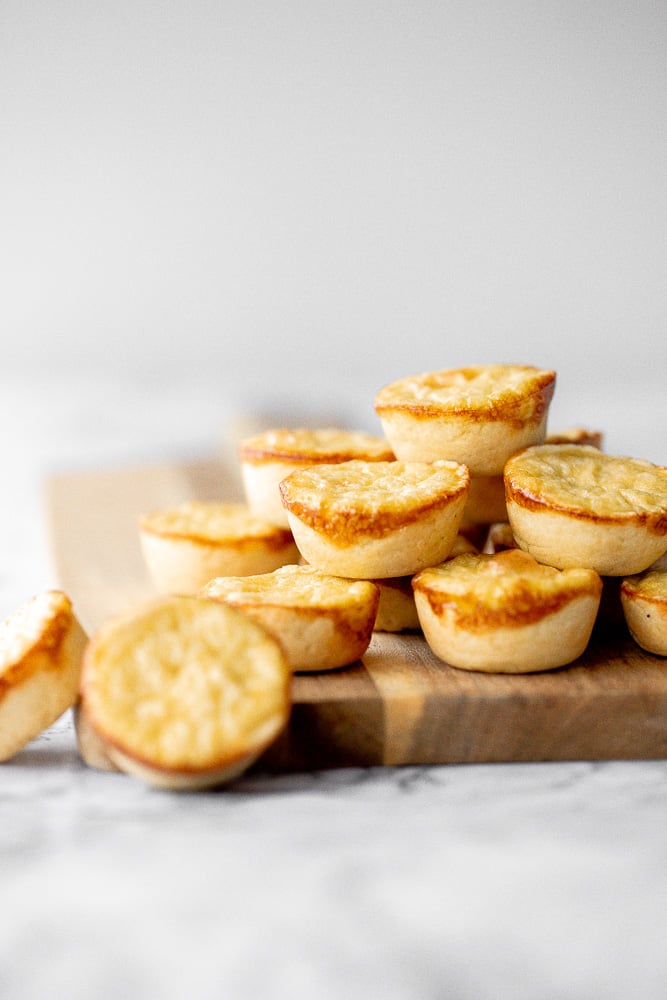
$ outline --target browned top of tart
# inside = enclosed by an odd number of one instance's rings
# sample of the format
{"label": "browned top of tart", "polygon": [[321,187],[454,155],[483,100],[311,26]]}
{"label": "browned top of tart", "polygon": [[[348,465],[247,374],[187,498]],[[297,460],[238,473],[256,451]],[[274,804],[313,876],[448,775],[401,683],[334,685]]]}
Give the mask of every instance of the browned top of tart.
{"label": "browned top of tart", "polygon": [[219,577],[212,580],[201,591],[200,596],[210,599],[223,600],[238,606],[268,606],[313,609],[324,611],[334,610],[362,602],[377,602],[377,586],[371,581],[346,579],[323,573],[310,566],[290,565],[269,573],[242,577]]}
{"label": "browned top of tart", "polygon": [[625,578],[621,585],[622,592],[629,596],[641,598],[653,602],[664,604],[667,608],[667,552],[664,556],[642,573]]}
{"label": "browned top of tart", "polygon": [[25,681],[38,669],[51,668],[56,669],[62,666],[62,661],[57,657],[46,656],[38,660],[31,655],[41,650],[47,653],[58,648],[74,620],[72,606],[68,597],[62,591],[52,590],[33,596],[10,616],[0,623],[0,699],[14,686]]}
{"label": "browned top of tart", "polygon": [[580,568],[560,570],[538,563],[532,556],[516,548],[494,554],[463,554],[436,567],[423,570],[413,578],[413,589],[426,597],[435,614],[450,613],[457,624],[469,630],[478,632],[522,626],[541,620],[545,615],[556,612],[576,598],[587,595],[600,598],[603,583],[596,571]]}
{"label": "browned top of tart", "polygon": [[288,462],[292,464],[338,463],[355,459],[370,461],[391,461],[395,456],[386,439],[365,432],[334,428],[309,429],[305,428],[277,428],[267,430],[244,440],[238,448],[241,461],[257,464],[272,461]]}
{"label": "browned top of tart", "polygon": [[667,534],[667,468],[639,459],[607,455],[593,446],[546,444],[527,448],[510,458],[504,470],[506,497],[525,508],[566,513],[570,516],[601,523],[621,523],[634,521],[643,524],[656,534]]}
{"label": "browned top of tart", "polygon": [[603,432],[581,427],[574,427],[559,431],[554,431],[547,433],[545,440],[545,444],[566,444],[589,445],[601,449],[603,442]]}
{"label": "browned top of tart", "polygon": [[368,462],[354,460],[341,464],[312,466],[292,473],[281,482],[280,489],[283,504],[293,515],[313,529],[342,544],[365,538],[378,538],[448,506],[468,492],[469,472],[466,466],[452,461],[440,460],[432,463]]}
{"label": "browned top of tart", "polygon": [[525,365],[486,365],[434,371],[405,377],[388,385],[379,391],[375,398],[375,410],[380,415],[394,411],[403,411],[417,418],[448,417],[464,417],[469,420],[490,421],[502,421],[521,424],[541,420],[551,400],[555,387],[556,372]]}
{"label": "browned top of tart", "polygon": [[141,531],[168,539],[181,540],[203,545],[230,544],[240,545],[255,541],[279,549],[292,542],[291,532],[286,528],[280,528],[252,514],[246,504],[240,503],[196,501],[187,501],[176,506],[158,509],[142,515],[139,521]]}

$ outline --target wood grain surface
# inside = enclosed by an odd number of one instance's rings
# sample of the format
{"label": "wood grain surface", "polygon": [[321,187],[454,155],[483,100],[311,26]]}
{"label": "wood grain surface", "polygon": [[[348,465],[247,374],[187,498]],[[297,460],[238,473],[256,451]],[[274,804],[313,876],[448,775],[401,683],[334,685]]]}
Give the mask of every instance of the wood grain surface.
{"label": "wood grain surface", "polygon": [[[363,660],[347,668],[329,673],[296,675],[293,680],[293,710],[288,730],[260,764],[285,771],[350,766],[479,762],[659,758],[667,757],[667,660],[643,652],[630,638],[621,615],[617,581],[607,580],[598,622],[586,653],[573,665],[556,671],[530,675],[487,675],[457,670],[435,658],[420,634],[398,635],[376,633]],[[84,627],[91,633],[105,618],[153,595],[139,548],[136,517],[144,511],[188,499],[239,499],[238,476],[224,461],[208,457],[201,460],[58,474],[45,483],[45,506],[54,570],[58,584],[70,595]]]}

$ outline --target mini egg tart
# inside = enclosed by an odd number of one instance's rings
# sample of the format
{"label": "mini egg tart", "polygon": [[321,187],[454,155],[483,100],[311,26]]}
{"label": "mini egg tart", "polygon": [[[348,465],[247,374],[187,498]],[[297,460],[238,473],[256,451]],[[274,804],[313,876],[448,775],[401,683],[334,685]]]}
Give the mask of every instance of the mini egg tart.
{"label": "mini egg tart", "polygon": [[525,449],[507,461],[504,473],[508,517],[518,546],[533,555],[538,561],[557,567],[588,567],[605,576],[624,576],[642,572],[667,550],[667,469],[644,460],[607,455],[595,447],[580,445],[543,445]]}
{"label": "mini egg tart", "polygon": [[86,745],[98,766],[111,765],[156,787],[176,790],[206,788],[223,784],[244,772],[284,729],[289,718],[291,672],[279,643],[249,617],[226,605],[190,597],[162,597],[107,621],[90,639],[84,656],[81,679],[81,718],[92,730]]}
{"label": "mini egg tart", "polygon": [[296,469],[318,464],[337,464],[348,460],[389,461],[395,457],[391,448],[384,438],[361,431],[328,427],[324,428],[275,428],[264,431],[242,441],[238,449],[241,473],[246,500],[253,514],[279,526],[288,527],[288,517],[280,497],[279,482]]}
{"label": "mini egg tart", "polygon": [[323,572],[352,578],[371,579],[406,576],[446,558],[455,543],[468,492],[469,474],[466,467],[454,462],[440,461],[432,463],[376,462],[351,461],[342,464],[313,466],[293,473],[281,482],[280,489],[294,539],[305,561]]}
{"label": "mini egg tart", "polygon": [[635,641],[646,651],[662,656],[667,656],[667,554],[641,574],[631,576],[622,580],[620,590],[621,603],[628,628]]}
{"label": "mini egg tart", "polygon": [[380,419],[385,435],[398,459],[405,461],[453,460],[467,465],[472,476],[501,476],[505,462],[518,449],[544,441],[548,411],[555,387],[556,373],[525,365],[489,365],[428,372],[403,378],[384,387],[375,396],[375,409]]}
{"label": "mini egg tart", "polygon": [[193,500],[171,507],[157,509],[143,515],[139,522],[140,543],[147,569],[158,592],[168,594],[194,595],[210,580],[220,575],[247,575],[273,571],[280,566],[298,561],[299,554],[289,529],[281,528],[254,515],[245,503],[206,502]]}
{"label": "mini egg tart", "polygon": [[416,604],[424,636],[435,655],[452,666],[473,671],[516,673],[526,673],[554,669],[572,662],[584,652],[591,635],[602,593],[602,581],[596,572],[584,569],[559,570],[539,564],[529,554],[516,550],[508,550],[497,554],[464,554],[416,574],[413,580]]}
{"label": "mini egg tart", "polygon": [[359,659],[367,649],[371,639],[379,601],[378,587],[369,581],[353,580],[325,574],[309,566],[286,566],[268,574],[243,577],[223,577],[210,581],[200,594],[202,598],[221,601],[249,615],[275,637],[282,646],[292,670],[302,672],[331,670],[347,665]]}

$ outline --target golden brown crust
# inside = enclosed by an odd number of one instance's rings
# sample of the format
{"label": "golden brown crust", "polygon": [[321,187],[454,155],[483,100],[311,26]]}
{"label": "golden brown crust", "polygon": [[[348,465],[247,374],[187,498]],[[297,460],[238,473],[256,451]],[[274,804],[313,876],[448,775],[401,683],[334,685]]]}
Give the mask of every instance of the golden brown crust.
{"label": "golden brown crust", "polygon": [[454,460],[465,464],[473,477],[491,477],[501,475],[506,460],[521,448],[542,442],[546,432],[547,415],[555,384],[555,373],[522,365],[492,365],[425,373],[408,377],[385,387],[376,395],[375,406],[385,434],[398,459],[408,461]]}
{"label": "golden brown crust", "polygon": [[255,516],[246,504],[191,501],[174,507],[160,509],[143,516],[139,524],[139,537],[144,560],[155,587],[161,593],[194,594],[212,578],[224,575],[246,575],[269,572],[284,564],[296,562],[300,556],[290,530]]}
{"label": "golden brown crust", "polygon": [[516,628],[539,621],[547,615],[555,613],[580,595],[591,595],[599,600],[602,592],[602,582],[598,574],[591,570],[558,570],[539,564],[528,554],[516,549],[509,549],[496,554],[463,555],[440,566],[424,570],[413,579],[413,587],[425,595],[434,613],[440,616],[447,607],[458,625],[471,631],[492,632],[499,628]]}
{"label": "golden brown crust", "polygon": [[63,668],[63,663],[55,654],[60,647],[67,632],[71,629],[73,613],[71,602],[65,594],[59,591],[50,591],[55,603],[53,609],[52,616],[44,621],[41,630],[21,651],[20,655],[4,663],[0,662],[0,700],[20,683],[24,682],[39,670],[58,671]]}
{"label": "golden brown crust", "polygon": [[54,590],[41,593],[27,601],[13,614],[0,624],[0,760],[8,759],[57,720],[76,700],[83,653],[87,638],[75,615],[69,598],[63,592]]}
{"label": "golden brown crust", "polygon": [[345,579],[322,573],[310,566],[289,566],[268,574],[250,577],[229,577],[212,580],[201,592],[201,598],[222,601],[248,614],[269,631],[281,644],[294,671],[335,669],[359,659],[370,643],[379,601],[379,587],[370,581]]}
{"label": "golden brown crust", "polygon": [[576,427],[557,432],[556,431],[547,433],[545,440],[545,444],[566,444],[587,445],[602,450],[604,434],[600,431]]}
{"label": "golden brown crust", "polygon": [[84,658],[81,685],[82,708],[113,764],[165,787],[201,787],[220,782],[251,763],[285,726],[288,717],[291,673],[279,645],[262,628],[236,610],[217,603],[189,597],[172,597],[155,601],[109,621],[92,637]]}
{"label": "golden brown crust", "polygon": [[662,559],[642,573],[625,578],[621,584],[621,591],[629,596],[643,598],[661,604],[667,605],[667,558]]}
{"label": "golden brown crust", "polygon": [[188,501],[174,507],[157,509],[142,515],[139,520],[140,531],[163,538],[189,542],[195,545],[211,546],[232,544],[236,547],[250,546],[259,541],[270,550],[280,550],[291,542],[291,534],[288,529],[278,527],[254,516],[245,504],[196,501]]}
{"label": "golden brown crust", "polygon": [[504,473],[506,500],[532,511],[546,510],[563,513],[570,517],[598,524],[614,524],[629,522],[642,525],[655,534],[667,535],[667,469],[643,460],[606,455],[593,446],[575,445],[541,445],[525,449],[507,461]]}
{"label": "golden brown crust", "polygon": [[600,577],[591,570],[570,569],[561,572],[539,564],[526,553],[511,550],[494,555],[463,555],[417,575],[413,581],[416,604],[424,636],[435,655],[451,665],[464,669],[493,673],[527,673],[555,669],[572,662],[584,651],[589,640],[600,604],[602,585]]}
{"label": "golden brown crust", "polygon": [[418,419],[430,419],[434,416],[463,416],[472,421],[502,421],[514,426],[523,426],[527,421],[537,423],[541,421],[553,395],[556,376],[555,372],[524,365],[489,365],[428,372],[398,380],[380,390],[375,399],[375,410],[381,416],[390,411],[403,411]]}
{"label": "golden brown crust", "polygon": [[368,463],[354,461],[343,464],[313,467],[291,474],[279,485],[284,507],[300,521],[315,531],[324,533],[331,542],[343,546],[363,538],[381,538],[436,511],[445,509],[467,492],[469,481],[468,469],[457,463],[440,461],[433,463]]}
{"label": "golden brown crust", "polygon": [[633,638],[643,649],[656,655],[667,656],[667,553],[642,573],[630,576],[621,582],[620,591],[621,604],[627,625]]}
{"label": "golden brown crust", "polygon": [[259,433],[242,441],[238,449],[240,461],[256,464],[279,461],[297,466],[322,463],[335,464],[355,459],[370,461],[390,461],[395,457],[386,439],[359,431],[352,431],[336,428],[309,429],[305,428],[276,428]]}

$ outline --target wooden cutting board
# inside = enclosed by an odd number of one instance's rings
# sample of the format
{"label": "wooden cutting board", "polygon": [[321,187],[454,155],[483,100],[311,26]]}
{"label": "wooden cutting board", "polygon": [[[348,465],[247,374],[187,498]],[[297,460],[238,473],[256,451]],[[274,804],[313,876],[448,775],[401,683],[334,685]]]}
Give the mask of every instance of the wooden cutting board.
{"label": "wooden cutting board", "polygon": [[[288,731],[262,762],[277,769],[304,770],[338,766],[418,764],[466,762],[667,758],[667,660],[643,652],[627,634],[618,599],[618,583],[606,580],[603,604],[590,646],[582,658],[569,667],[547,673],[521,676],[477,674],[454,669],[433,656],[421,635],[376,634],[363,660],[345,669],[329,673],[298,675],[293,679],[293,711]],[[109,616],[153,594],[139,549],[136,521],[140,512],[189,499],[239,499],[240,487],[234,469],[213,457],[199,461],[59,474],[46,482],[45,501],[56,580],[72,599],[84,627],[90,632]]]}

